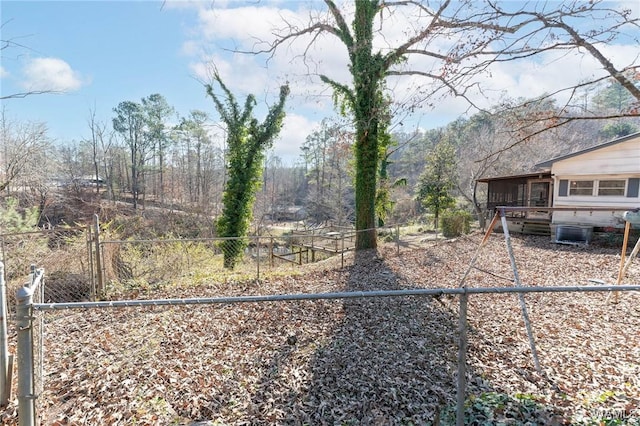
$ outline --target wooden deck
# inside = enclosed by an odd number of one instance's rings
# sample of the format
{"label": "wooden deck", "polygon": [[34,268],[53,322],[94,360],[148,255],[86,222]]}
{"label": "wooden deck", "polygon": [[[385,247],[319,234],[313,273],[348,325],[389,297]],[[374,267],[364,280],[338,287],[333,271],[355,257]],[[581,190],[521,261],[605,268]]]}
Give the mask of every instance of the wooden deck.
{"label": "wooden deck", "polygon": [[343,255],[347,252],[355,249],[356,231],[350,228],[324,227],[322,228],[314,228],[307,231],[297,231],[292,234],[291,243],[291,251],[284,255],[272,253],[273,257],[294,263],[302,264],[316,261],[316,253],[320,252],[332,255]]}

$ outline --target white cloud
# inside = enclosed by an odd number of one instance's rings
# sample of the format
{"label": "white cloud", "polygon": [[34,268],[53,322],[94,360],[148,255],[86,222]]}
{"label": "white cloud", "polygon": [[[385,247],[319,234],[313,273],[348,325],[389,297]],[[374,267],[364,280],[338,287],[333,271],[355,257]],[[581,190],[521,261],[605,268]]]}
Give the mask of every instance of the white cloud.
{"label": "white cloud", "polygon": [[[610,75],[597,60],[587,52],[575,52],[571,54],[555,51],[550,51],[540,55],[534,59],[494,64],[490,69],[490,74],[478,80],[484,89],[486,94],[494,93],[486,99],[490,102],[496,102],[501,95],[505,94],[512,98],[529,98],[545,94],[555,93],[563,89],[570,88],[580,82],[591,81]],[[638,57],[637,47],[618,45],[599,46],[601,51],[619,70],[637,61]],[[555,95],[559,102],[565,102],[572,93],[569,89]]]}
{"label": "white cloud", "polygon": [[292,164],[295,160],[299,158],[301,152],[300,148],[309,134],[315,129],[319,127],[319,123],[311,120],[299,114],[288,112],[284,120],[280,136],[275,142],[273,148],[275,155],[279,156],[286,164]]}
{"label": "white cloud", "polygon": [[335,80],[345,83],[351,82],[348,69],[346,48],[335,40],[334,36],[323,36],[316,38],[310,46],[311,37],[300,37],[283,46],[272,56],[235,53],[231,50],[250,52],[264,48],[274,39],[274,29],[283,27],[285,22],[302,28],[308,24],[310,13],[305,7],[317,5],[303,2],[295,3],[297,10],[279,8],[277,2],[268,2],[266,6],[233,7],[238,3],[229,2],[232,8],[226,9],[217,0],[212,9],[203,3],[198,11],[198,25],[183,44],[182,52],[195,58],[189,66],[197,79],[208,81],[212,64],[216,67],[224,82],[239,97],[244,94],[253,93],[259,98],[275,98],[282,84],[288,83],[291,90],[290,104],[296,103],[298,112],[302,108],[312,112],[325,111],[330,114],[333,107],[330,90],[318,77],[319,72],[325,73]]}
{"label": "white cloud", "polygon": [[0,78],[4,78],[8,76],[9,76],[9,72],[5,70],[1,65],[0,67]]}
{"label": "white cloud", "polygon": [[251,93],[258,96],[263,92],[268,90],[270,86],[273,86],[272,91],[277,94],[278,92],[278,87],[274,79],[270,80],[270,74],[265,70],[257,71],[260,67],[255,62],[254,57],[243,55],[236,55],[239,57],[228,58],[217,54],[200,56],[199,60],[190,64],[190,68],[196,79],[205,82],[210,82],[214,69],[218,72],[222,80],[234,93],[237,92],[239,97],[242,92],[246,94]]}
{"label": "white cloud", "polygon": [[78,72],[73,70],[69,64],[62,59],[49,57],[30,59],[23,68],[24,78],[21,84],[26,90],[45,91],[47,90],[65,92],[78,90],[86,83]]}
{"label": "white cloud", "polygon": [[181,49],[181,53],[187,56],[196,56],[200,51],[200,47],[197,41],[193,40],[189,40],[185,42],[184,42]]}
{"label": "white cloud", "polygon": [[257,41],[271,40],[273,29],[282,26],[284,21],[291,22],[300,22],[301,15],[291,10],[270,6],[254,6],[227,8],[222,8],[215,4],[214,8],[201,8],[199,12],[200,30],[205,38],[209,40],[232,39],[242,43],[242,47],[250,47]]}
{"label": "white cloud", "polygon": [[[312,130],[302,120],[305,111],[313,112],[319,121],[322,114],[332,115],[331,92],[327,85],[321,82],[318,75],[322,73],[341,83],[350,84],[347,53],[342,43],[329,33],[314,38],[308,34],[283,43],[274,54],[254,55],[232,53],[233,50],[254,51],[267,48],[279,29],[307,27],[310,21],[327,18],[327,11],[313,1],[292,2],[294,9],[287,9],[275,1],[254,3],[214,0],[213,3],[196,3],[198,20],[183,48],[184,53],[193,57],[192,71],[201,78],[206,77],[207,65],[214,62],[225,82],[237,94],[253,93],[258,97],[272,98],[277,94],[279,85],[289,81],[291,90],[291,105],[295,105],[297,118],[291,118],[293,127],[304,133],[300,141]],[[581,81],[607,76],[600,63],[585,51],[553,51],[512,62],[494,63],[485,73],[475,76],[464,83],[469,89],[466,93],[479,107],[490,108],[506,96],[510,98],[529,98],[571,87]],[[425,100],[425,96],[437,87],[437,82],[418,76],[403,76],[389,79],[388,86],[393,91],[397,101],[405,103],[405,111],[396,118],[406,124],[410,121],[432,122],[439,125],[448,117],[452,120],[467,112],[474,112],[463,98],[439,97]],[[399,8],[398,12],[384,16],[384,22],[377,22],[375,28],[379,30],[373,44],[383,52],[415,34],[418,21],[416,15],[401,13],[404,9]],[[602,52],[620,69],[638,62],[639,53],[636,45],[621,39],[619,44],[599,45]],[[443,70],[441,61],[432,57],[415,55],[404,65],[408,68],[439,74]],[[458,39],[436,36],[428,41],[430,49],[446,55]],[[563,103],[570,92],[558,95],[558,101]],[[349,23],[352,18],[347,11],[345,18]]]}

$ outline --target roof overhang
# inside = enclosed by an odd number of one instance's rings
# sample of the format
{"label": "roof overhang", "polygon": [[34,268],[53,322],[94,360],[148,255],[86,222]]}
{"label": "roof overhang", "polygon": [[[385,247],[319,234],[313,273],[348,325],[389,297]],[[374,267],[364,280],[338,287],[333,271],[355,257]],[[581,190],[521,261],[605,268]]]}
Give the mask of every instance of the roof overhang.
{"label": "roof overhang", "polygon": [[585,149],[578,151],[562,156],[549,160],[536,164],[536,167],[541,167],[550,168],[554,163],[581,155],[601,149],[637,138],[640,138],[640,132],[638,132],[622,137]]}
{"label": "roof overhang", "polygon": [[540,171],[540,172],[524,174],[507,176],[489,177],[477,179],[477,182],[486,183],[494,181],[506,180],[525,179],[543,179],[551,177],[551,171]]}

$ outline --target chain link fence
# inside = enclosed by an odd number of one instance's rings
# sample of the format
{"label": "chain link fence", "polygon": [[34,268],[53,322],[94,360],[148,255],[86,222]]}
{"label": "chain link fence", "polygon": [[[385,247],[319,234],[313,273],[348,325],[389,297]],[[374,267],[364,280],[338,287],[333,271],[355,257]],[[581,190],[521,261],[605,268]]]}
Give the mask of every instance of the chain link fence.
{"label": "chain link fence", "polygon": [[4,264],[8,298],[8,312],[12,315],[15,309],[15,293],[25,282],[31,272],[31,265],[36,265],[47,270],[47,283],[43,295],[43,301],[56,302],[86,301],[92,300],[93,284],[93,276],[91,272],[91,260],[88,229],[84,227],[59,227],[54,229],[23,233],[0,234],[1,260]]}
{"label": "chain link fence", "polygon": [[[4,406],[10,396],[19,394],[18,381],[13,373],[19,371],[19,364],[26,360],[14,358],[18,341],[18,334],[23,328],[16,319],[17,301],[16,294],[22,289],[27,288],[32,289],[31,299],[32,303],[85,301],[93,300],[93,276],[91,272],[90,234],[85,227],[60,227],[32,232],[0,234],[0,261],[3,266],[2,270],[3,310],[1,359],[3,379],[0,383],[4,388],[1,392]],[[32,359],[25,362],[33,363],[35,373],[32,389],[23,390],[25,400],[33,399],[42,393],[43,364],[42,359],[42,315],[32,312],[35,317],[29,329],[33,337],[33,350],[30,354]],[[36,280],[35,264],[41,267],[39,271],[47,270],[47,281],[45,286],[43,275]]]}
{"label": "chain link fence", "polygon": [[[293,230],[277,236],[268,235],[239,238],[167,239],[145,240],[112,240],[102,235],[99,243],[101,278],[105,285],[100,296],[111,300],[126,297],[152,296],[154,290],[215,283],[234,282],[258,279],[268,274],[291,273],[299,265],[320,262],[333,257],[339,259],[343,267],[347,254],[355,249],[356,232],[351,228],[324,227],[298,231]],[[391,228],[378,232],[395,240],[400,244],[397,229]]]}
{"label": "chain link fence", "polygon": [[[401,413],[415,424],[430,424],[437,415],[449,420],[441,424],[455,424],[456,380],[465,369],[465,359],[459,355],[466,349],[459,324],[466,324],[466,311],[443,308],[431,298],[442,294],[497,298],[497,293],[591,291],[611,291],[613,287],[600,287],[528,288],[411,289],[391,291],[277,295],[250,297],[92,302],[65,309],[65,304],[37,305],[37,318],[44,319],[45,368],[39,372],[45,384],[36,405],[41,424],[83,424],[144,425],[209,423],[233,419],[233,424],[337,424],[356,418],[373,422],[377,409],[390,413]],[[495,392],[472,367],[463,375],[473,392]],[[632,355],[617,359],[620,370],[632,375],[638,373]],[[530,407],[525,404],[511,409],[536,410],[542,415],[548,415],[541,406]],[[518,339],[517,349],[526,353],[526,339]],[[539,344],[551,350],[541,329]],[[379,416],[393,424],[404,424],[401,419]],[[640,290],[639,285],[615,287],[622,290]],[[635,410],[626,417],[640,420]],[[556,296],[549,294],[545,299],[550,303]],[[364,406],[350,406],[356,399]],[[513,319],[514,329],[518,329],[516,314]],[[635,320],[627,319],[629,328]]]}
{"label": "chain link fence", "polygon": [[[15,303],[15,291],[21,287],[30,272],[31,265],[36,264],[48,272],[43,297],[43,302],[80,302],[104,298],[115,299],[145,295],[151,296],[155,290],[220,282],[235,282],[261,278],[268,274],[289,273],[296,270],[299,265],[324,261],[331,258],[338,259],[343,267],[348,260],[347,254],[355,249],[356,234],[353,228],[332,226],[315,227],[302,230],[287,230],[277,235],[250,236],[242,238],[211,238],[189,239],[119,240],[108,230],[101,230],[98,222],[88,227],[65,227],[26,233],[0,234],[1,261],[5,264],[9,314],[13,315]],[[403,248],[415,248],[419,240],[434,237],[420,232],[401,234],[398,226],[377,229],[380,241],[395,243],[398,252]]]}
{"label": "chain link fence", "polygon": [[[477,372],[466,370],[466,296],[478,293],[477,298],[495,293],[566,292],[640,290],[639,286],[411,289],[398,285],[397,290],[361,292],[357,275],[344,283],[319,281],[311,287],[298,287],[290,270],[310,260],[322,261],[324,256],[351,262],[349,241],[355,235],[347,230],[314,229],[310,232],[241,239],[218,239],[122,241],[86,237],[86,245],[98,254],[94,268],[103,272],[107,302],[53,303],[34,294],[32,309],[35,378],[44,382],[22,398],[35,398],[36,410],[43,424],[190,424],[194,421],[233,419],[236,423],[331,424],[348,422],[365,412],[369,423],[385,418],[391,425],[409,421],[423,425],[437,417],[461,420],[465,406],[464,391],[456,402],[454,391],[471,386],[485,392],[487,384]],[[405,245],[397,229],[378,234],[394,243],[378,252],[389,259]],[[632,350],[616,367],[622,381],[639,373]],[[231,286],[232,281],[278,272],[287,267],[286,279]],[[238,243],[243,255],[232,270],[225,268],[225,247]],[[460,309],[450,303],[445,310],[432,297],[460,295]],[[374,406],[382,400],[383,411],[409,416],[400,420],[387,417]],[[186,288],[193,288],[198,298],[187,298]],[[536,310],[553,303],[550,294]],[[616,332],[636,325],[632,318]],[[343,403],[357,400],[366,405],[354,407]],[[374,259],[371,268],[380,268],[384,261]],[[394,275],[385,270],[377,277],[385,279]],[[551,352],[553,345],[545,344],[542,330],[542,347]],[[518,351],[527,353],[523,338]],[[509,323],[519,322],[516,311]],[[117,301],[119,295],[127,295],[127,300]],[[410,382],[408,395],[402,385]],[[637,419],[637,412],[623,414]],[[327,293],[338,288],[345,293]],[[441,346],[433,347],[432,336]],[[173,299],[157,299],[157,294]],[[348,395],[363,393],[355,399]]]}
{"label": "chain link fence", "polygon": [[[77,354],[63,343],[66,339],[92,335],[90,328],[96,328],[108,339],[116,333],[124,337],[129,335],[117,327],[118,321],[127,322],[127,315],[114,317],[116,322],[109,321],[107,330],[93,326],[83,326],[82,316],[91,317],[95,312],[87,311],[69,321],[68,312],[33,310],[28,317],[34,320],[32,327],[14,327],[17,290],[28,288],[28,282],[33,280],[33,264],[46,271],[46,284],[43,276],[32,295],[31,303],[37,305],[88,302],[93,300],[152,299],[158,294],[190,297],[189,289],[209,288],[215,295],[216,289],[227,288],[229,283],[256,282],[268,274],[275,276],[295,276],[301,265],[333,259],[343,265],[353,260],[349,253],[354,250],[356,233],[351,229],[328,227],[286,232],[282,234],[241,238],[177,239],[153,240],[110,240],[108,230],[100,235],[100,225],[85,228],[63,228],[26,233],[0,235],[2,258],[6,263],[5,275],[7,279],[6,292],[10,324],[9,348],[3,351],[5,355],[16,352],[16,331],[29,329],[32,334],[34,375],[33,390],[25,391],[16,390],[16,380],[10,394],[22,393],[22,399],[33,399],[35,412],[48,414],[46,422],[76,423],[100,422],[101,413],[88,415],[85,419],[55,419],[55,409],[49,404],[55,400],[64,405],[64,399],[50,398],[47,382],[50,375],[55,375],[54,392],[60,392],[58,378],[73,378],[61,389],[73,388],[79,373],[74,363],[47,367],[42,358],[60,350],[71,359]],[[120,355],[103,357],[105,350],[88,342],[83,344],[82,356],[94,363],[85,367],[102,374],[111,361],[117,364],[125,357],[143,361],[147,353],[141,348],[142,355],[134,355],[134,345],[123,348]],[[395,242],[399,252],[401,243],[397,227],[378,231],[382,240]],[[129,414],[130,418],[160,418],[145,401],[142,407]],[[142,334],[128,337],[141,339],[141,347],[146,347],[144,334],[158,332],[152,328],[141,327]],[[233,262],[233,269],[226,266],[229,253],[241,253]],[[4,416],[4,420],[14,418],[16,406],[12,406]],[[80,379],[83,387],[94,379]],[[298,327],[306,320],[298,318],[294,322]],[[304,309],[314,311],[316,303]],[[141,424],[159,424],[152,420]],[[174,314],[166,313],[167,321]],[[63,373],[67,367],[72,369],[69,373]],[[118,413],[112,420],[118,423]],[[243,288],[237,288],[237,293],[242,293]],[[257,311],[266,312],[261,306]],[[87,411],[93,405],[88,402]],[[181,315],[190,315],[182,310]]]}

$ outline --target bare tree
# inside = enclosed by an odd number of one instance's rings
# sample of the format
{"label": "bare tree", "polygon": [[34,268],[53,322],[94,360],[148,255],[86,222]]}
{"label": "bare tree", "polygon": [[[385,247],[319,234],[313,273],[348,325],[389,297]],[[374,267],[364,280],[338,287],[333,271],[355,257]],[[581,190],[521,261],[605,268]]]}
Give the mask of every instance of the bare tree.
{"label": "bare tree", "polygon": [[206,112],[198,110],[191,110],[188,117],[181,118],[180,123],[173,130],[173,137],[177,144],[182,145],[177,147],[182,153],[177,165],[183,165],[184,182],[182,182],[186,191],[189,195],[189,202],[197,203],[202,210],[210,201],[210,189],[213,184],[213,172],[212,157],[214,157],[214,149],[211,138],[207,129],[207,124],[209,117]]}
{"label": "bare tree", "polygon": [[46,134],[47,130],[46,126],[42,123],[31,123],[11,122],[7,119],[4,109],[0,118],[2,152],[0,178],[0,191],[6,191],[10,193],[12,185],[20,179],[24,179],[31,169],[29,167],[30,163],[42,158],[50,148],[50,142]]}
{"label": "bare tree", "polygon": [[[588,3],[584,2],[573,2],[559,6],[553,5],[555,9],[547,10],[548,4],[540,4],[526,5],[515,11],[510,11],[495,2],[489,2],[490,7],[504,18],[521,20],[528,32],[518,32],[512,42],[514,48],[512,52],[508,49],[505,53],[512,54],[511,60],[551,50],[585,51],[600,63],[604,70],[640,103],[640,89],[637,85],[637,75],[640,70],[638,63],[639,55],[629,59],[629,63],[623,67],[616,67],[610,59],[605,55],[600,47],[614,42],[622,35],[628,35],[636,44],[640,43],[637,32],[640,28],[640,18],[633,16],[632,9],[608,7],[606,2],[594,1]],[[605,22],[600,26],[585,26],[571,25],[566,21],[573,21],[578,18]],[[531,45],[527,42],[535,37],[548,42],[541,45]],[[580,83],[590,85],[601,81],[601,77]],[[573,91],[574,87],[565,89]]]}
{"label": "bare tree", "polygon": [[164,184],[165,152],[168,146],[171,142],[166,124],[166,121],[175,111],[173,107],[169,105],[165,98],[159,94],[152,94],[142,99],[142,105],[145,121],[145,128],[144,137],[147,142],[145,145],[150,146],[153,151],[153,160],[157,159],[158,163],[157,169],[159,177],[158,185],[154,185],[154,195],[159,195],[161,201],[164,201]]}
{"label": "bare tree", "polygon": [[[608,73],[623,81],[628,90],[634,90],[621,76],[622,71],[636,68],[637,58],[632,59],[632,64],[622,69],[613,67],[597,47],[615,39],[630,28],[636,30],[639,21],[626,11],[611,9],[601,2],[528,2],[516,10],[499,6],[491,1],[425,2],[414,0],[383,1],[377,0],[354,1],[351,26],[347,22],[347,10],[339,8],[333,0],[324,0],[328,12],[314,14],[306,24],[286,23],[285,27],[275,31],[275,40],[262,50],[251,52],[274,54],[279,49],[289,46],[305,36],[308,44],[303,61],[311,61],[306,56],[311,46],[324,36],[333,37],[345,47],[351,79],[350,83],[338,81],[325,74],[320,74],[320,79],[332,88],[338,101],[352,113],[355,128],[356,172],[356,229],[365,231],[358,234],[357,249],[376,247],[374,199],[376,195],[376,174],[379,157],[379,128],[382,111],[380,91],[388,77],[421,76],[432,82],[416,89],[417,101],[436,103],[440,96],[451,95],[465,98],[472,107],[480,108],[475,99],[482,90],[479,77],[489,73],[495,63],[519,60],[553,50],[579,52],[584,49],[599,60]],[[403,41],[387,35],[385,29],[393,28],[402,17],[407,25]],[[593,16],[601,17],[597,28],[593,28]],[[564,90],[575,91],[578,85]],[[577,23],[571,27],[568,22]]]}
{"label": "bare tree", "polygon": [[[562,3],[558,5],[539,2],[528,3],[517,9],[508,10],[495,2],[489,2],[492,9],[506,19],[521,21],[523,29],[512,34],[499,62],[511,61],[554,50],[567,54],[571,53],[593,58],[600,64],[604,73],[581,81],[576,84],[526,100],[525,104],[518,102],[508,102],[499,113],[510,114],[530,105],[551,104],[560,97],[566,98],[562,105],[537,111],[533,116],[519,117],[511,132],[512,143],[493,154],[498,155],[540,134],[566,125],[575,121],[593,120],[632,119],[640,116],[640,53],[627,58],[624,65],[617,67],[605,53],[604,47],[626,38],[628,43],[639,45],[640,19],[629,9],[621,7],[609,7],[609,3],[603,1]],[[585,94],[607,89],[613,87],[619,99],[627,99],[625,103],[620,102],[617,109],[588,109]],[[497,60],[490,56],[481,65],[488,67]],[[590,21],[600,25],[588,24]],[[603,84],[608,86],[601,90]]]}
{"label": "bare tree", "polygon": [[133,208],[137,210],[140,193],[143,189],[142,184],[142,180],[144,176],[144,166],[146,162],[148,153],[151,149],[143,135],[145,122],[143,110],[141,105],[135,102],[129,101],[122,101],[114,110],[116,116],[113,120],[113,127],[115,131],[121,134],[129,150],[130,158],[131,182],[130,189],[132,194]]}
{"label": "bare tree", "polygon": [[353,137],[352,133],[344,129],[339,122],[326,119],[322,121],[320,128],[310,133],[301,147],[305,166],[306,190],[306,198],[305,205],[309,219],[316,223],[334,221],[344,224],[347,220],[349,203],[345,203],[344,197],[352,187],[352,182],[348,174],[348,163],[353,158],[352,141]]}
{"label": "bare tree", "polygon": [[[9,39],[0,38],[0,59],[5,60],[6,52],[11,49],[27,50],[31,50],[29,47],[17,41],[17,38],[7,38]],[[0,94],[0,100],[24,98],[31,95],[48,94],[61,93],[60,91],[52,90],[27,90],[29,91],[6,94]],[[0,34],[5,26],[10,21],[5,21],[0,26]]]}
{"label": "bare tree", "polygon": [[106,183],[109,198],[113,198],[113,186],[111,180],[111,173],[112,165],[110,164],[112,160],[110,151],[113,143],[113,132],[107,131],[107,123],[96,121],[96,111],[95,107],[89,110],[89,115],[87,122],[91,135],[88,141],[91,149],[91,159],[96,186],[96,193],[98,194],[100,190],[100,181]]}

